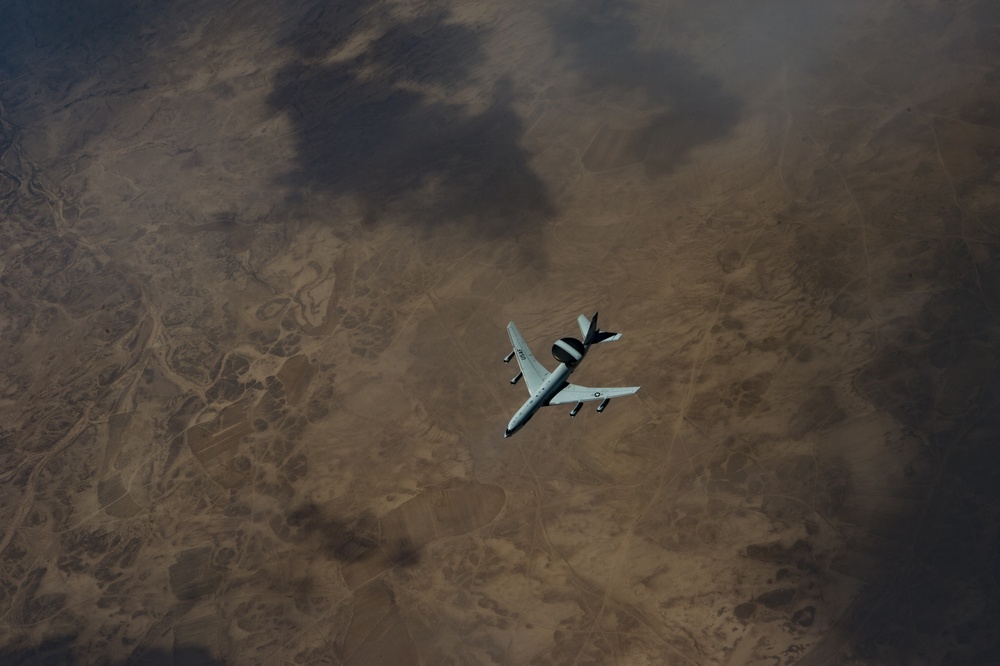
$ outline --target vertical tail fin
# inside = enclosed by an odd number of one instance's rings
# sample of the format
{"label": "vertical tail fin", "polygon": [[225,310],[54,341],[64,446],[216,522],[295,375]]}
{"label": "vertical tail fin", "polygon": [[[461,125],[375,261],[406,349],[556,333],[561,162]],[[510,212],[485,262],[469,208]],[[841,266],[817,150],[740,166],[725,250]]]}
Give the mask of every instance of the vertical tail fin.
{"label": "vertical tail fin", "polygon": [[598,313],[596,311],[589,323],[588,330],[586,331],[584,339],[584,346],[588,347],[595,341],[595,337],[598,333],[599,330],[597,324]]}
{"label": "vertical tail fin", "polygon": [[579,315],[578,320],[578,324],[584,339],[585,346],[602,342],[616,340],[622,337],[620,333],[609,332],[599,330],[597,323],[598,312],[595,312],[592,318],[588,319],[585,315]]}

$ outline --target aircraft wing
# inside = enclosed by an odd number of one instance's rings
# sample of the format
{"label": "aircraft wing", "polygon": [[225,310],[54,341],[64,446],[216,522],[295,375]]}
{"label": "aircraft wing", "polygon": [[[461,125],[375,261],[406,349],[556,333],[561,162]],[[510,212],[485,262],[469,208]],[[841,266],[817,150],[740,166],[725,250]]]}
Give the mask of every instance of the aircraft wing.
{"label": "aircraft wing", "polygon": [[549,400],[548,405],[564,405],[622,397],[634,394],[639,390],[639,386],[627,387],[599,388],[591,388],[568,383],[563,389]]}
{"label": "aircraft wing", "polygon": [[507,328],[513,350],[529,393],[534,394],[550,373],[535,358],[513,321],[511,321]]}

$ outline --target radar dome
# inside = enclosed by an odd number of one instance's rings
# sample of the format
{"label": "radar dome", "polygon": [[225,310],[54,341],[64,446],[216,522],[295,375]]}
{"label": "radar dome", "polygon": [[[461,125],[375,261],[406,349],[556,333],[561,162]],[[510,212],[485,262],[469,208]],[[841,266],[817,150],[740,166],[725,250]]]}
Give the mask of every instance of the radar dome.
{"label": "radar dome", "polygon": [[582,342],[576,339],[567,337],[559,340],[555,342],[552,348],[552,353],[555,359],[560,362],[569,365],[574,365],[580,361],[583,357],[585,352],[585,348]]}

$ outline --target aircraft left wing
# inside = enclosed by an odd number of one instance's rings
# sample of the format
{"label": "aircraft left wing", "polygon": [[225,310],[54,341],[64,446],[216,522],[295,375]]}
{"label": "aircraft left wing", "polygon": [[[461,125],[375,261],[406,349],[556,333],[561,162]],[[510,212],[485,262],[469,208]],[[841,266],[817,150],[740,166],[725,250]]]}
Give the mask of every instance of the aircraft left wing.
{"label": "aircraft left wing", "polygon": [[622,397],[634,394],[639,390],[639,386],[627,387],[599,388],[591,388],[568,383],[563,389],[549,400],[548,405],[564,405]]}
{"label": "aircraft left wing", "polygon": [[533,395],[550,373],[535,358],[513,321],[511,321],[507,328],[513,351],[529,392]]}

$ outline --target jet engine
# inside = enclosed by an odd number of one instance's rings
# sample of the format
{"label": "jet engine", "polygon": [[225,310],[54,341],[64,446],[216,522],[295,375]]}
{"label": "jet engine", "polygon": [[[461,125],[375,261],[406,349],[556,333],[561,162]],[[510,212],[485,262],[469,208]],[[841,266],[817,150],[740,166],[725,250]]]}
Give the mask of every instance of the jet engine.
{"label": "jet engine", "polygon": [[579,340],[570,337],[566,337],[555,342],[552,348],[553,357],[558,361],[567,365],[572,366],[578,363],[583,357],[586,351],[583,343]]}

